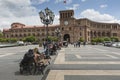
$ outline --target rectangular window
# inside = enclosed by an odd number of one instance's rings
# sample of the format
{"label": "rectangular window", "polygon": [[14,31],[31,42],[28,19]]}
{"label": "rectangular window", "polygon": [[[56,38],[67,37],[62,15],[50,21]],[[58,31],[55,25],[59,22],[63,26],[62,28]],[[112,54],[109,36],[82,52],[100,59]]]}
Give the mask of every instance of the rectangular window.
{"label": "rectangular window", "polygon": [[41,30],[44,31],[44,29]]}
{"label": "rectangular window", "polygon": [[82,36],[82,33],[80,31],[80,36]]}
{"label": "rectangular window", "polygon": [[64,31],[64,28],[62,28],[62,31]]}
{"label": "rectangular window", "polygon": [[113,36],[117,36],[117,33],[113,33]]}

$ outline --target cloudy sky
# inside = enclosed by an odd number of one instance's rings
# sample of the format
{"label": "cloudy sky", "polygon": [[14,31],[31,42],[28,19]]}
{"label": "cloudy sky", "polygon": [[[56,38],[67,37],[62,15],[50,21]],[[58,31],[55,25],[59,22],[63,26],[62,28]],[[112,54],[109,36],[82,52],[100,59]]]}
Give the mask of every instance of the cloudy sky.
{"label": "cloudy sky", "polygon": [[45,11],[43,10],[47,7],[53,11],[55,15],[54,25],[55,24],[59,24],[59,11],[62,10],[73,9],[75,13],[75,18],[88,18],[94,21],[102,22],[106,22],[108,23],[110,22],[115,23],[119,23],[120,25],[120,4],[119,6],[120,0],[66,0],[66,2],[65,4],[64,2],[65,0],[0,0],[0,29],[2,30],[8,28],[10,28],[10,25],[15,22],[19,22],[22,23],[26,25],[43,25],[40,21],[38,12],[39,13],[41,10]]}

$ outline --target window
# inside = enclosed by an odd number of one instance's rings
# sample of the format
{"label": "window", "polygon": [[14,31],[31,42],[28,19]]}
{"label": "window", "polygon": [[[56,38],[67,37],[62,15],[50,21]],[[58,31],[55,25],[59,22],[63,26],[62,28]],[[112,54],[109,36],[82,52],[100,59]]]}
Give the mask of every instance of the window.
{"label": "window", "polygon": [[33,36],[35,36],[35,33],[33,33]]}
{"label": "window", "polygon": [[41,29],[37,29],[38,33],[40,30]]}
{"label": "window", "polygon": [[55,31],[55,29],[51,29],[51,31]]}
{"label": "window", "polygon": [[48,33],[48,36],[50,36],[50,33]]}
{"label": "window", "polygon": [[28,31],[29,32],[31,32],[30,28]]}
{"label": "window", "polygon": [[60,14],[60,18],[62,18],[62,14]]}
{"label": "window", "polygon": [[80,29],[81,30],[82,30],[81,26]]}
{"label": "window", "polygon": [[54,36],[54,33],[52,33],[52,36]]}
{"label": "window", "polygon": [[62,31],[64,31],[64,28],[62,26]]}
{"label": "window", "polygon": [[44,31],[44,29],[41,30]]}
{"label": "window", "polygon": [[80,36],[82,36],[82,33],[80,31]]}
{"label": "window", "polygon": [[13,35],[10,36],[13,37]]}
{"label": "window", "polygon": [[42,33],[42,37],[43,36],[46,34]]}
{"label": "window", "polygon": [[89,33],[88,31],[88,35],[89,37]]}
{"label": "window", "polygon": [[30,32],[28,35],[29,36],[31,36]]}
{"label": "window", "polygon": [[35,29],[31,30],[34,32],[35,32]]}
{"label": "window", "polygon": [[16,34],[18,31],[19,30],[15,30]]}
{"label": "window", "polygon": [[15,33],[15,37],[18,37],[17,33],[16,35]]}
{"label": "window", "polygon": [[22,37],[22,34],[18,35],[21,37]]}
{"label": "window", "polygon": [[26,37],[26,34],[24,34],[24,37]]}
{"label": "window", "polygon": [[40,36],[40,33],[38,33],[37,36]]}
{"label": "window", "polygon": [[117,29],[117,25],[112,25],[112,29]]}
{"label": "window", "polygon": [[110,25],[106,25],[106,28],[109,29],[110,27]]}
{"label": "window", "polygon": [[7,39],[9,37],[7,34]]}
{"label": "window", "polygon": [[113,36],[117,36],[117,33],[113,33]]}
{"label": "window", "polygon": [[24,31],[25,32],[26,32],[25,28]]}

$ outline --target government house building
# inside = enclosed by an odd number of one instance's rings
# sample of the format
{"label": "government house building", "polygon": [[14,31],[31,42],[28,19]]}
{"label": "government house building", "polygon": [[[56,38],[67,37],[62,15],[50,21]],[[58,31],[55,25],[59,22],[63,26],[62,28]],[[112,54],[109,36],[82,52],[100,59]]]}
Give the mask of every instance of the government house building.
{"label": "government house building", "polygon": [[[92,21],[86,18],[76,19],[74,17],[74,11],[72,10],[62,10],[64,11],[59,11],[60,20],[60,24],[58,25],[48,25],[48,35],[51,36],[56,36],[55,29],[58,28],[60,29],[61,36],[60,37],[62,41],[66,41],[66,40],[70,42],[78,41],[81,37],[82,38],[87,42],[90,42],[92,38],[103,37],[118,37],[120,41],[120,24],[116,23],[104,23]],[[46,37],[46,27],[44,26],[28,26],[24,24],[20,23],[13,23],[12,25],[11,23],[11,28],[9,29],[4,29],[3,32],[5,38],[14,38],[21,39],[25,37],[33,35],[34,36],[40,41],[44,41]]]}

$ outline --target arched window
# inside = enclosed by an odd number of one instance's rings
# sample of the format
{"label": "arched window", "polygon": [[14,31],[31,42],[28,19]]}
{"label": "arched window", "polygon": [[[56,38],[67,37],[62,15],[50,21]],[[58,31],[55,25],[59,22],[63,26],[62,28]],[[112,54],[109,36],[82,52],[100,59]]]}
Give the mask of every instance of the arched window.
{"label": "arched window", "polygon": [[101,33],[99,31],[98,34],[99,38],[101,35]]}
{"label": "arched window", "polygon": [[80,36],[82,36],[82,33],[80,31]]}
{"label": "arched window", "polygon": [[102,36],[105,36],[105,32],[102,32]]}
{"label": "arched window", "polygon": [[106,33],[109,38],[110,36],[110,32],[108,32]]}
{"label": "arched window", "polygon": [[40,33],[38,33],[37,36],[40,36]]}
{"label": "arched window", "polygon": [[35,33],[31,34],[34,36],[35,36]]}
{"label": "arched window", "polygon": [[30,32],[28,35],[29,36],[31,36]]}
{"label": "arched window", "polygon": [[53,32],[52,35],[53,36],[55,36]]}
{"label": "arched window", "polygon": [[43,36],[46,34],[42,33],[42,37]]}
{"label": "arched window", "polygon": [[10,36],[13,37],[13,34]]}
{"label": "arched window", "polygon": [[16,35],[15,33],[15,37],[18,37],[17,33]]}
{"label": "arched window", "polygon": [[18,35],[21,37],[22,37],[22,34]]}
{"label": "arched window", "polygon": [[7,39],[9,37],[7,34]]}
{"label": "arched window", "polygon": [[24,34],[24,37],[26,37],[26,34]]}

